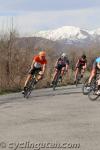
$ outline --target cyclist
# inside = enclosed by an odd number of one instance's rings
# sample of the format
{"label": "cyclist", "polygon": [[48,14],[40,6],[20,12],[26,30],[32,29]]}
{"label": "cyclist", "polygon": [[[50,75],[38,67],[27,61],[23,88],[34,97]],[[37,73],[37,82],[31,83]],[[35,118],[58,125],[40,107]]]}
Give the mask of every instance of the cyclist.
{"label": "cyclist", "polygon": [[[96,74],[97,73],[99,73],[100,75],[100,57],[97,57],[94,62],[92,68],[91,72],[88,83],[89,86],[93,78]],[[97,83],[98,85],[98,89],[97,94],[100,95],[100,77]]]}
{"label": "cyclist", "polygon": [[87,62],[86,55],[84,53],[78,60],[76,64],[75,76],[74,83],[76,83],[76,79],[79,72],[79,69],[81,69],[81,78],[82,78],[87,67]]}
{"label": "cyclist", "polygon": [[28,83],[32,76],[33,74],[34,76],[35,72],[39,72],[39,75],[37,80],[36,78],[35,84],[40,80],[42,79],[45,72],[47,62],[46,58],[46,54],[45,51],[41,51],[38,55],[34,57],[32,62],[31,69],[30,70],[27,78],[24,86],[24,90],[22,93],[24,94],[24,92],[25,91],[27,87],[27,83]]}
{"label": "cyclist", "polygon": [[65,70],[67,72],[68,78],[69,76],[69,61],[67,57],[66,53],[62,53],[61,57],[57,59],[55,66],[55,68],[53,78],[52,84],[54,84],[54,82],[57,76],[58,71],[61,70],[61,74],[60,78],[62,81],[62,75],[63,77]]}

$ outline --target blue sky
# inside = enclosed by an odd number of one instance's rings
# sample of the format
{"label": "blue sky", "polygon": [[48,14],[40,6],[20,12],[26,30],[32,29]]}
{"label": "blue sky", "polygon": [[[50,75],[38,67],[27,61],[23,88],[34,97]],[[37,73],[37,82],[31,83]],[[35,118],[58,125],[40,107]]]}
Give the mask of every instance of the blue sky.
{"label": "blue sky", "polygon": [[58,28],[64,26],[76,26],[81,28],[90,30],[98,28],[100,28],[100,0],[0,0],[0,30],[5,30],[9,28],[11,24],[11,19],[13,16],[14,27],[22,34],[29,34],[36,31],[43,30],[53,29]]}

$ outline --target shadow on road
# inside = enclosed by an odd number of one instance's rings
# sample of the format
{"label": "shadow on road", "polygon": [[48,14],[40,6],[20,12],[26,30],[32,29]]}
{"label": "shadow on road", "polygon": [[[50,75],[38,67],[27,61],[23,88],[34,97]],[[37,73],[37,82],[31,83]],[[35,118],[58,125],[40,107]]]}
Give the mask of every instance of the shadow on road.
{"label": "shadow on road", "polygon": [[[19,102],[21,101],[22,102],[23,101],[23,102],[26,100],[27,100],[27,101],[31,99],[31,100],[34,100],[34,98],[37,98],[37,97],[39,98],[39,97],[50,97],[50,96],[58,96],[58,95],[72,95],[72,94],[81,94],[83,92],[81,91],[81,87],[78,87],[76,88],[76,87],[62,87],[60,88],[59,86],[54,92],[52,89],[49,89],[49,91],[46,91],[46,90],[45,91],[37,92],[37,91],[34,91],[31,93],[31,96],[28,99],[23,98],[23,95],[21,94],[21,92],[16,94],[9,95],[10,94],[6,95],[6,96],[0,97],[0,105],[5,104],[5,103],[15,102],[15,101],[18,101]],[[76,89],[76,91],[71,91],[71,90],[75,90]],[[67,91],[67,90],[70,90],[70,91]],[[64,91],[65,89],[66,91]]]}
{"label": "shadow on road", "polygon": [[67,90],[74,89],[79,89],[83,87],[81,86],[76,86],[78,87],[74,86],[76,87],[70,87],[64,86],[66,87],[56,87],[56,91],[61,90],[59,91],[64,90],[69,89]]}
{"label": "shadow on road", "polygon": [[[70,92],[64,91],[61,89],[55,91],[51,91],[50,89],[49,94],[47,91],[47,94],[45,90],[43,93],[42,95],[42,93],[40,94],[37,93],[37,94],[34,92],[32,92],[31,96],[27,99],[23,98],[23,95],[20,93],[15,94],[17,95],[11,95],[10,97],[9,93],[7,98],[7,95],[1,98],[0,99],[0,105],[7,103],[14,102],[17,100],[17,101],[24,100],[22,101],[26,100],[30,100],[30,98],[33,99],[31,98],[40,97],[46,97],[50,96],[65,95],[75,94],[82,93],[80,91]],[[60,92],[58,91],[60,90]]]}

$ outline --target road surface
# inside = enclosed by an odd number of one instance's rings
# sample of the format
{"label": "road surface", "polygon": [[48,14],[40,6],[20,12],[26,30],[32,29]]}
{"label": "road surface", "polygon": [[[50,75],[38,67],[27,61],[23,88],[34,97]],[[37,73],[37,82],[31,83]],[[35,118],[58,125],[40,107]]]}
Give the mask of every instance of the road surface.
{"label": "road surface", "polygon": [[87,96],[82,95],[81,90],[81,85],[78,87],[73,86],[69,86],[58,88],[55,92],[51,89],[47,89],[35,90],[31,95],[30,99],[24,99],[21,93],[11,94],[0,96],[0,150],[28,150],[32,149],[37,150],[67,150],[71,149],[88,150],[100,150],[100,100],[95,101],[93,102],[89,100]]}

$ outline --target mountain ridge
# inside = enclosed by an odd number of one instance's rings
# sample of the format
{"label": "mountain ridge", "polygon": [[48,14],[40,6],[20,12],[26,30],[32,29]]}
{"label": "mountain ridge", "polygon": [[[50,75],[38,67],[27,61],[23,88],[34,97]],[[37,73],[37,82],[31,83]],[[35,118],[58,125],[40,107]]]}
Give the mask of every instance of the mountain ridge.
{"label": "mountain ridge", "polygon": [[74,42],[78,43],[77,42],[91,41],[95,41],[97,37],[100,39],[100,28],[96,29],[97,30],[92,30],[90,31],[82,29],[78,27],[70,26],[63,26],[63,27],[51,30],[44,31],[40,31],[36,33],[33,34],[33,37],[40,37],[54,41],[59,41],[66,40],[66,42],[71,43],[71,41]]}

